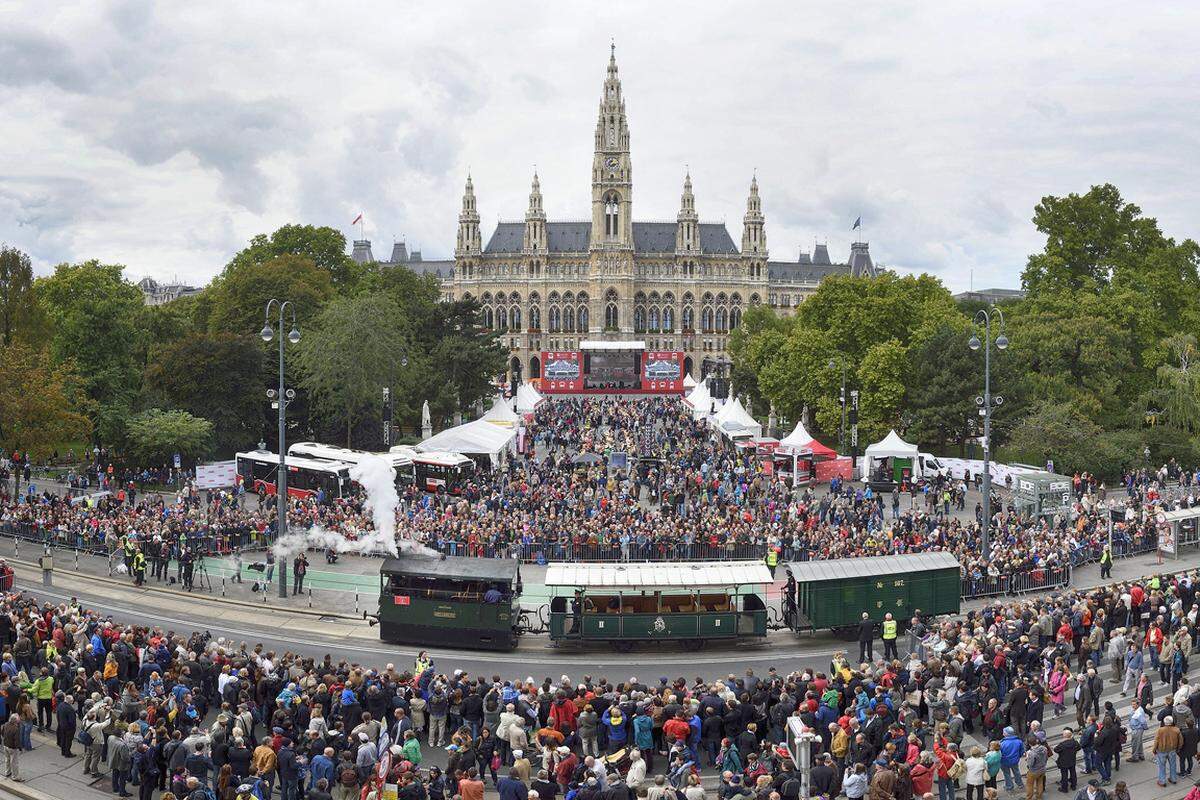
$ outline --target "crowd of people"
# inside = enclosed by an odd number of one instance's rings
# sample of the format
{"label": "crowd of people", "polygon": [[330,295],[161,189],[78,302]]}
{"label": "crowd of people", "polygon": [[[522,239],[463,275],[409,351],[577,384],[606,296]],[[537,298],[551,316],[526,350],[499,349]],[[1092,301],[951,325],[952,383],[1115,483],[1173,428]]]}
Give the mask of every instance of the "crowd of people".
{"label": "crowd of people", "polygon": [[[1045,575],[1072,565],[1154,549],[1157,538],[1153,515],[1158,508],[1194,505],[1200,492],[1195,473],[1170,462],[1157,471],[1132,470],[1114,492],[1088,473],[1074,476],[1070,511],[1047,519],[1021,515],[1001,496],[993,506],[990,552],[981,552],[982,505],[969,512],[967,480],[938,476],[882,494],[835,479],[826,492],[810,486],[794,490],[764,470],[753,449],[733,447],[679,398],[563,398],[543,402],[527,424],[529,445],[501,470],[480,473],[457,494],[431,495],[414,486],[403,486],[396,533],[454,555],[517,556],[530,561],[755,558],[782,561],[843,558],[940,550],[954,553],[962,564],[967,593],[987,595],[1013,576]],[[169,562],[194,553],[225,553],[267,545],[273,538],[274,513],[245,495],[245,487],[211,493],[184,488],[170,494],[140,493],[136,472],[102,467],[100,461],[85,472],[110,489],[102,496],[10,492],[8,480],[0,483],[0,530],[18,530],[71,547],[115,552],[131,539]],[[292,499],[288,527],[293,530],[317,526],[352,537],[373,526],[359,496]],[[614,452],[628,455],[625,468],[609,468]],[[1119,509],[1109,553],[1109,514]]]}
{"label": "crowd of people", "polygon": [[[1119,775],[1122,763],[1153,760],[1161,787],[1191,776],[1200,739],[1200,688],[1193,690],[1189,663],[1200,646],[1200,573],[1182,573],[1019,601],[1000,601],[957,618],[914,619],[893,653],[876,657],[877,627],[865,623],[856,660],[851,652],[786,674],[773,669],[706,677],[531,676],[471,673],[420,654],[411,667],[375,666],[212,637],[205,632],[130,625],[70,602],[54,605],[9,592],[0,601],[0,730],[6,777],[23,781],[22,756],[35,745],[34,731],[52,734],[63,758],[82,758],[84,772],[119,797],[177,800],[324,800],[379,796],[379,783],[394,784],[406,800],[480,800],[489,784],[505,800],[796,800],[807,778],[811,797],[883,800],[996,798],[1002,790],[1040,799],[1050,783],[1077,800],[1128,800],[1133,796]],[[807,776],[794,761],[788,746],[797,730],[811,737]]]}

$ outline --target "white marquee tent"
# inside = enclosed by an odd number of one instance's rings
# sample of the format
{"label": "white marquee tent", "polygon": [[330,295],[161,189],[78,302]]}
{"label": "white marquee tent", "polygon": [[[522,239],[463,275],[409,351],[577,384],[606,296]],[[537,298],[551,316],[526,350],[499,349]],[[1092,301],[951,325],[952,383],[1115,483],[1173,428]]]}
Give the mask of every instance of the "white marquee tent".
{"label": "white marquee tent", "polygon": [[518,388],[516,396],[516,410],[518,414],[523,414],[532,413],[541,402],[543,402],[544,398],[531,383],[523,383]]}
{"label": "white marquee tent", "polygon": [[505,427],[493,424],[485,419],[480,419],[444,430],[421,442],[415,448],[421,452],[446,451],[470,456],[479,455],[488,455],[494,467],[499,464],[501,454],[515,443],[516,431],[514,427]]}
{"label": "white marquee tent", "polygon": [[907,443],[892,429],[884,439],[867,447],[864,453],[862,463],[862,472],[864,476],[871,475],[875,461],[891,458],[907,458],[916,460],[918,456],[918,449],[917,445]]}
{"label": "white marquee tent", "polygon": [[697,382],[694,377],[690,374],[685,374],[682,384],[685,391],[691,390],[697,386]]}
{"label": "white marquee tent", "polygon": [[515,427],[521,419],[514,410],[512,401],[497,395],[491,408],[485,413],[481,419],[494,425],[506,427]]}
{"label": "white marquee tent", "polygon": [[762,434],[762,427],[747,411],[735,396],[731,396],[713,418],[710,422],[729,438],[760,438]]}
{"label": "white marquee tent", "polygon": [[686,402],[693,407],[693,418],[698,420],[707,418],[712,413],[713,399],[707,387],[706,383],[700,382],[685,398]]}

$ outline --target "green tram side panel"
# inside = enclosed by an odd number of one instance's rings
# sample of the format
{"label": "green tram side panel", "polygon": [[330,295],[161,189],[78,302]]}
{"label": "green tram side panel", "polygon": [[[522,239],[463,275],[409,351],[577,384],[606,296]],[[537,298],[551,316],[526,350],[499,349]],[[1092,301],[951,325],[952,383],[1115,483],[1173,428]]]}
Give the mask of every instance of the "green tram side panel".
{"label": "green tram side panel", "polygon": [[474,600],[460,602],[407,596],[407,603],[398,604],[394,595],[384,595],[381,599],[380,620],[401,625],[420,625],[426,627],[440,627],[460,629],[506,629],[512,626],[512,608],[504,603],[486,604]]}
{"label": "green tram side panel", "polygon": [[958,613],[960,609],[960,576],[953,569],[868,577],[856,577],[798,586],[798,603],[817,629],[858,625],[865,610],[875,622],[883,620],[885,614],[890,613],[899,621],[907,620],[917,608],[926,614]]}
{"label": "green tram side panel", "polygon": [[[765,609],[747,612],[660,614],[586,614],[582,616],[582,639],[603,641],[666,640],[735,638],[739,636],[765,636],[767,621]],[[550,615],[550,635],[552,639],[576,638],[565,634],[571,623],[572,614],[559,612]]]}

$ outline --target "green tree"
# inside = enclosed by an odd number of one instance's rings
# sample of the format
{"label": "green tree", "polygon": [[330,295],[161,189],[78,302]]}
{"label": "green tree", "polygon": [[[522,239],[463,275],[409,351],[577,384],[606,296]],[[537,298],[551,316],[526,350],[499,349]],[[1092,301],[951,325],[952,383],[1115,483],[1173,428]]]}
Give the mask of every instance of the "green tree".
{"label": "green tree", "polygon": [[56,267],[54,275],[35,281],[36,297],[52,324],[51,353],[58,364],[71,359],[82,380],[86,395],[93,401],[92,418],[101,442],[119,441],[124,422],[138,393],[141,365],[138,361],[140,331],[138,325],[143,313],[143,302],[140,290],[122,277],[122,266],[89,261],[75,265],[63,264]]}
{"label": "green tree", "polygon": [[900,418],[905,396],[905,382],[909,367],[906,348],[896,339],[889,339],[873,346],[865,355],[858,369],[857,383],[860,387],[858,448],[860,452],[868,443],[881,439],[891,429],[901,427]]}
{"label": "green tree", "polygon": [[408,356],[409,344],[403,332],[404,322],[396,305],[386,296],[369,293],[361,293],[354,296],[337,298],[329,302],[317,318],[315,326],[301,339],[300,362],[303,373],[302,383],[317,406],[339,417],[344,422],[347,446],[351,446],[352,431],[357,417],[367,406],[380,404],[383,388],[393,386],[399,379]]}
{"label": "green tree", "polygon": [[1041,464],[1052,458],[1056,472],[1070,474],[1076,471],[1091,471],[1101,475],[1116,475],[1125,466],[1141,459],[1129,442],[1111,436],[1072,404],[1044,401],[1037,406],[1014,427],[1007,450],[1010,460]]}
{"label": "green tree", "polygon": [[251,262],[227,273],[210,289],[214,294],[209,321],[210,332],[226,332],[238,335],[251,335],[257,333],[263,325],[265,307],[270,299],[291,300],[299,322],[304,325],[315,319],[322,306],[335,295],[335,291],[329,273],[304,256],[283,255],[261,262]]}
{"label": "green tree", "polygon": [[1168,339],[1166,343],[1172,357],[1169,363],[1159,366],[1157,372],[1158,383],[1164,394],[1167,424],[1180,430],[1190,433],[1200,430],[1200,352],[1197,348],[1196,337],[1190,334],[1176,334]]}
{"label": "green tree", "polygon": [[263,434],[263,352],[256,338],[225,333],[199,332],[180,339],[160,349],[147,366],[145,380],[146,395],[151,404],[182,409],[212,422],[214,427],[214,445],[218,455],[225,456],[252,445]]}
{"label": "green tree", "polygon": [[247,265],[264,263],[281,256],[295,256],[307,259],[319,269],[327,273],[335,284],[345,283],[351,278],[355,263],[346,253],[347,243],[343,233],[326,226],[288,224],[279,228],[268,237],[262,234],[255,236],[247,247],[237,253],[226,266],[225,275],[229,276]]}
{"label": "green tree", "polygon": [[962,450],[968,438],[973,435],[977,409],[975,398],[982,393],[982,373],[977,354],[970,350],[968,344],[972,331],[967,327],[956,328],[946,325],[939,328],[931,337],[908,352],[907,393],[906,409],[909,423],[905,432],[911,439],[935,449],[952,442]]}
{"label": "green tree", "polygon": [[12,342],[14,330],[28,309],[33,280],[32,266],[28,255],[18,249],[0,245],[0,346],[8,347]]}
{"label": "green tree", "polygon": [[54,363],[47,352],[19,343],[0,348],[0,446],[9,451],[16,449],[42,455],[59,445],[87,438],[91,432],[91,422],[86,413],[86,401],[71,362]]}
{"label": "green tree", "polygon": [[159,465],[169,463],[177,452],[184,460],[191,461],[204,455],[210,450],[213,428],[212,422],[181,410],[152,409],[130,416],[126,426],[126,450],[143,465]]}
{"label": "green tree", "polygon": [[757,379],[765,364],[774,359],[784,344],[790,325],[790,319],[778,316],[769,306],[759,305],[748,308],[742,318],[742,322],[730,335],[729,351],[733,362],[731,374],[732,382],[740,394],[746,392],[757,406],[761,405],[765,397]]}
{"label": "green tree", "polygon": [[402,394],[406,416],[411,419],[418,418],[421,403],[426,399],[430,400],[431,413],[443,421],[456,410],[466,410],[478,400],[494,393],[492,378],[503,373],[507,365],[507,351],[501,344],[497,334],[484,328],[480,323],[480,304],[472,299],[433,304],[429,307],[429,318],[416,333],[415,352],[417,356],[411,376],[404,384]]}

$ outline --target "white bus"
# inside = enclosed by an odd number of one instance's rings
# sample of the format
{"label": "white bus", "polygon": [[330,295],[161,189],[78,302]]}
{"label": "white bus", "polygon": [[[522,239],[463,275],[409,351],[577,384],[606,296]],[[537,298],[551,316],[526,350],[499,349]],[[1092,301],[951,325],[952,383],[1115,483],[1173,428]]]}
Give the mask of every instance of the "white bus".
{"label": "white bus", "polygon": [[408,446],[401,445],[391,448],[394,454],[410,458],[417,487],[432,493],[461,494],[466,483],[475,478],[476,464],[470,457],[457,453],[436,451],[426,452],[419,452]]}
{"label": "white bus", "polygon": [[350,464],[359,464],[366,456],[377,456],[389,462],[396,472],[396,482],[399,489],[414,482],[412,460],[405,455],[394,450],[389,452],[374,452],[340,447],[313,442],[297,442],[288,448],[289,455],[332,461],[338,461]]}
{"label": "white bus", "polygon": [[[352,492],[352,482],[349,475],[349,465],[340,461],[306,458],[289,454],[285,460],[287,471],[287,493],[289,497],[303,498],[312,497],[322,492],[326,500],[340,498]],[[261,497],[276,496],[279,455],[266,451],[236,453],[237,477],[247,492],[253,492]]]}

